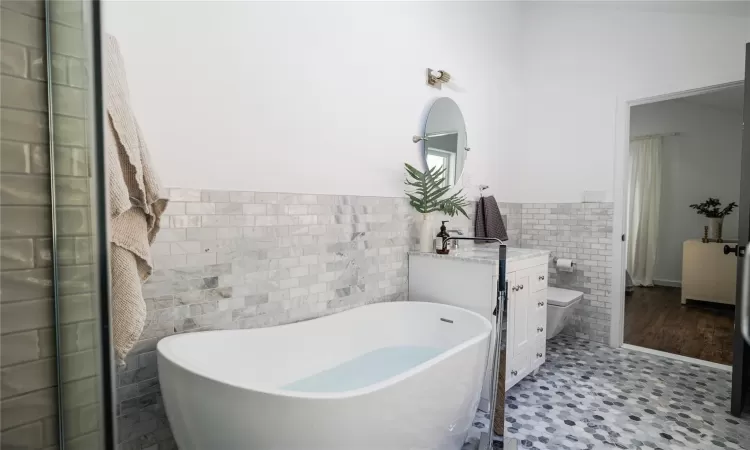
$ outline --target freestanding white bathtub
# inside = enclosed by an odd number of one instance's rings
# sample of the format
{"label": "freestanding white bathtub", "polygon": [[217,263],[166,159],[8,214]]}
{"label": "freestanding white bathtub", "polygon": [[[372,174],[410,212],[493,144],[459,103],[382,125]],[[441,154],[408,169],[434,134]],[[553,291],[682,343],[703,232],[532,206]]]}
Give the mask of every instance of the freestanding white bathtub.
{"label": "freestanding white bathtub", "polygon": [[392,302],[365,306],[309,321],[263,329],[215,331],[172,336],[161,340],[158,345],[159,378],[169,420],[179,448],[185,450],[454,450],[461,449],[478,406],[485,369],[491,325],[485,318],[472,312],[448,305],[414,302]]}

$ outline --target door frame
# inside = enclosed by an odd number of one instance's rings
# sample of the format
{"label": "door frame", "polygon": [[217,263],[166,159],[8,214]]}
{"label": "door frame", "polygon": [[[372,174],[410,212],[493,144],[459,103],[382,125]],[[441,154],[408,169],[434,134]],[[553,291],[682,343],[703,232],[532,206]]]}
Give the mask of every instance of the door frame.
{"label": "door frame", "polygon": [[745,80],[741,80],[649,97],[622,101],[618,99],[615,115],[616,124],[615,137],[614,186],[614,210],[612,240],[613,248],[612,281],[612,290],[610,294],[611,309],[610,346],[616,348],[622,347],[624,343],[625,294],[626,246],[626,241],[622,241],[622,235],[626,235],[627,226],[625,222],[627,215],[627,206],[626,195],[627,187],[628,157],[630,145],[630,123],[632,107],[709,93],[728,88],[744,86]]}
{"label": "door frame", "polygon": [[[735,322],[735,329],[733,345],[734,352],[730,412],[733,416],[740,417],[747,406],[746,402],[750,393],[750,340],[746,341],[743,331],[750,319],[746,314],[749,300],[748,295],[748,273],[750,261],[746,258],[738,266],[737,305],[739,309],[738,316]],[[750,170],[750,162],[746,158],[750,152],[750,131],[747,127],[750,114],[750,41],[746,44],[745,71],[745,83],[743,121],[742,153],[741,170],[745,176]],[[743,176],[741,182],[740,205],[748,201],[747,194],[750,189],[750,180]],[[750,211],[740,208],[740,227],[748,226],[750,219]],[[738,248],[742,244],[749,245],[745,236],[739,235]]]}

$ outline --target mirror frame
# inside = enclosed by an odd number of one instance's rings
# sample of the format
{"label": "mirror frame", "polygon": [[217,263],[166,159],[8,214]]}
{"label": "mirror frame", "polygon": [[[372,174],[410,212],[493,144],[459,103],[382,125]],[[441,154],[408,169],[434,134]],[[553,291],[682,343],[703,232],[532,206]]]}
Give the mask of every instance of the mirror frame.
{"label": "mirror frame", "polygon": [[463,130],[455,130],[456,134],[463,132],[464,141],[464,145],[457,149],[457,156],[463,150],[463,162],[460,173],[455,173],[453,183],[450,184],[451,188],[459,186],[465,172],[465,162],[468,157],[469,148],[468,145],[468,133],[466,127],[466,121],[464,117],[463,112],[457,102],[452,97],[438,97],[431,103],[427,109],[423,123],[421,141],[421,157],[424,169],[426,170],[429,168],[427,160],[428,153],[428,142],[430,136],[439,136],[453,134],[452,130],[428,134],[428,128],[430,115],[438,102],[443,101],[450,101],[456,108],[462,120]]}

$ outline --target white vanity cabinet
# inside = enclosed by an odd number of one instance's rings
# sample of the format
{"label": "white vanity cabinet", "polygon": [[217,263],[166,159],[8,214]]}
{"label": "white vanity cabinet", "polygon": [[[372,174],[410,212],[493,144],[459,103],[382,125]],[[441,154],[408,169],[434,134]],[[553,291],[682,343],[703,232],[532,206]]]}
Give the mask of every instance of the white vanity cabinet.
{"label": "white vanity cabinet", "polygon": [[547,263],[545,258],[544,263],[510,272],[507,274],[508,290],[506,346],[506,382],[505,386],[507,390],[530,373],[536,370],[544,363],[546,355],[546,336],[547,306],[546,302],[547,286]]}
{"label": "white vanity cabinet", "polygon": [[[506,279],[508,290],[508,301],[504,312],[502,346],[506,354],[505,391],[537,369],[546,361],[546,343],[548,252],[540,250],[507,248]],[[494,324],[495,320],[492,313],[496,303],[498,271],[498,258],[497,249],[463,250],[447,255],[414,252],[409,254],[409,300],[448,304],[468,309],[483,315]],[[492,368],[488,367],[482,397],[482,405],[487,405]],[[494,347],[494,335],[490,341]]]}

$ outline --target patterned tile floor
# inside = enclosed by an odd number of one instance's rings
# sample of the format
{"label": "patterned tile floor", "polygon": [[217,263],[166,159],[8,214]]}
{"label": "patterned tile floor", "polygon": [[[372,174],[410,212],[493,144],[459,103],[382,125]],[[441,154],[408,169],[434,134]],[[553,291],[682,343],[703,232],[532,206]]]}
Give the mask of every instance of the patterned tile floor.
{"label": "patterned tile floor", "polygon": [[[548,343],[547,361],[536,378],[529,376],[510,390],[506,402],[506,436],[518,439],[518,449],[558,450],[581,449],[735,449],[750,450],[750,413],[740,419],[729,415],[730,387],[730,373],[623,349],[613,349],[600,344],[559,335]],[[480,433],[489,428],[489,419],[480,411],[463,450],[476,450]],[[495,442],[495,448],[503,448],[502,442]]]}

